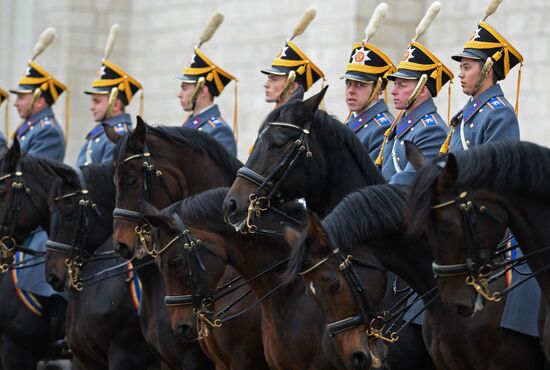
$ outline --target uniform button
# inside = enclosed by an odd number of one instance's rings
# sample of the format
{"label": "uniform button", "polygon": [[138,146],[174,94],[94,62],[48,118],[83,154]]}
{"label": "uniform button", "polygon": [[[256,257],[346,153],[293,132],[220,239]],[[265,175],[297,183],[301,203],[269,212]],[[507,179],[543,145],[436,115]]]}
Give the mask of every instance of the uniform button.
{"label": "uniform button", "polygon": [[95,142],[99,142],[100,140],[100,138],[96,138],[95,141]]}
{"label": "uniform button", "polygon": [[466,140],[466,144],[469,145],[470,145],[470,141],[468,140]]}
{"label": "uniform button", "polygon": [[399,144],[404,145],[404,140],[399,142],[401,143]]}
{"label": "uniform button", "polygon": [[396,157],[397,161],[400,162],[400,157]]}
{"label": "uniform button", "polygon": [[413,120],[409,120],[406,122],[410,124],[412,121]]}
{"label": "uniform button", "polygon": [[25,138],[27,137],[23,136],[22,135],[21,140],[25,140]]}
{"label": "uniform button", "polygon": [[479,112],[482,112],[483,110],[483,108],[479,109]]}
{"label": "uniform button", "polygon": [[474,128],[472,127],[474,126],[472,122],[469,126],[470,128]]}
{"label": "uniform button", "polygon": [[202,131],[202,127],[201,127],[197,129],[200,131]]}
{"label": "uniform button", "polygon": [[367,128],[368,126],[368,124],[366,124],[362,127]]}
{"label": "uniform button", "polygon": [[362,118],[361,118],[357,121],[362,122]]}
{"label": "uniform button", "polygon": [[414,127],[413,128],[412,126],[411,131],[414,131]]}
{"label": "uniform button", "polygon": [[34,126],[32,126],[31,125],[30,130],[33,130],[34,128]]}

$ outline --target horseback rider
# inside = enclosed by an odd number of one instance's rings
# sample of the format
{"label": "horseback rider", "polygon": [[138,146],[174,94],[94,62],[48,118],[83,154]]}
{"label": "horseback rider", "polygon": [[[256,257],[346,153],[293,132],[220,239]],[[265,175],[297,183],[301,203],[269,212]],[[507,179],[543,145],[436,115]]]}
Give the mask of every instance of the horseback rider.
{"label": "horseback rider", "polygon": [[141,83],[108,59],[118,30],[118,25],[114,24],[111,30],[111,35],[108,39],[105,56],[102,61],[102,65],[98,73],[97,79],[93,81],[90,89],[83,93],[91,95],[91,111],[96,125],[86,136],[86,141],[83,145],[76,160],[77,167],[94,163],[99,164],[111,161],[115,145],[107,137],[104,132],[103,123],[111,126],[118,134],[123,135],[131,130],[132,123],[130,115],[125,112],[125,107],[130,104],[133,97],[142,87]]}
{"label": "horseback rider", "polygon": [[[9,99],[9,95],[6,91],[1,88],[0,89],[0,107],[4,101],[5,100]],[[1,130],[0,133],[0,149],[3,148],[7,147],[7,142],[5,138],[4,134]],[[6,111],[5,124],[6,130],[8,127],[8,113],[7,115],[8,110],[8,106],[6,104]]]}
{"label": "horseback rider", "polygon": [[268,103],[275,103],[275,109],[289,101],[290,98],[302,100],[304,93],[308,91],[315,82],[322,78],[324,81],[324,74],[296,44],[292,42],[293,38],[303,33],[316,14],[315,8],[310,8],[306,10],[283,48],[272,62],[271,67],[262,69],[261,72],[267,75],[264,85],[265,93],[265,101]]}
{"label": "horseback rider", "polygon": [[395,83],[391,93],[395,107],[402,112],[387,131],[376,163],[380,166],[383,175],[390,183],[410,185],[413,180],[415,173],[414,167],[408,160],[406,155],[404,141],[408,140],[418,147],[426,158],[433,158],[437,156],[440,146],[444,142],[447,131],[447,126],[439,114],[433,100],[445,84],[453,79],[453,74],[440,60],[423,45],[417,41],[439,10],[431,12],[431,6],[419,27],[427,17],[431,17],[423,30],[417,32],[415,37],[409,44],[396,72],[386,77]]}
{"label": "horseback rider", "polygon": [[[450,147],[442,147],[441,152],[445,153],[447,149],[453,152],[467,150],[471,147],[495,141],[507,141],[516,142],[520,140],[519,125],[517,115],[517,99],[515,109],[506,99],[498,81],[505,79],[510,69],[519,64],[521,69],[523,58],[519,51],[490,25],[484,21],[492,13],[486,11],[484,20],[480,21],[475,31],[465,44],[462,52],[451,57],[460,64],[459,77],[464,94],[470,97],[467,103],[451,120],[448,142]],[[501,321],[501,327],[535,337],[539,335],[537,322],[539,314],[539,305],[541,297],[540,287],[535,279],[531,279],[508,293]],[[532,273],[526,264],[511,269],[506,275],[508,286]],[[509,231],[506,236],[508,247],[518,246],[515,239]],[[513,259],[522,254],[519,250],[511,250],[508,254],[508,258]],[[518,74],[518,90],[519,88],[519,72]]]}
{"label": "horseback rider", "polygon": [[[237,148],[235,136],[228,123],[222,118],[218,105],[214,103],[214,99],[220,95],[227,84],[234,80],[236,85],[237,79],[210,60],[199,47],[209,39],[223,20],[223,15],[215,14],[194,50],[194,54],[189,64],[176,79],[181,80],[181,87],[178,97],[183,110],[189,114],[182,126],[205,132],[210,135],[226,148],[233,156],[237,156]],[[236,127],[237,117],[237,108],[235,105],[234,127]]]}
{"label": "horseback rider", "polygon": [[353,45],[349,62],[346,67],[346,73],[340,78],[345,79],[345,100],[350,113],[346,124],[357,136],[366,147],[372,160],[376,159],[379,153],[384,134],[394,120],[394,116],[389,111],[385,101],[379,98],[385,90],[388,82],[387,76],[397,70],[387,55],[373,45],[367,42],[376,30],[372,28],[371,24],[377,24],[387,11],[387,5],[383,2],[375,11],[366,29],[366,39]]}
{"label": "horseback rider", "polygon": [[[60,161],[64,159],[66,144],[64,134],[55,117],[52,107],[67,87],[33,60],[55,39],[55,29],[49,28],[41,35],[24,75],[10,92],[17,95],[14,105],[23,121],[17,128],[14,135],[18,140],[23,153],[37,157]],[[38,307],[43,308],[42,312],[51,318],[50,326],[52,339],[58,339],[64,337],[64,328],[66,301],[64,296],[59,295],[45,280],[45,264],[38,264],[32,267],[18,270],[17,277],[17,288],[28,293],[38,302],[42,302]],[[24,244],[25,247],[40,253],[46,250],[45,244],[48,238],[47,234],[41,227],[30,233]],[[46,297],[50,298],[46,301],[42,300]]]}

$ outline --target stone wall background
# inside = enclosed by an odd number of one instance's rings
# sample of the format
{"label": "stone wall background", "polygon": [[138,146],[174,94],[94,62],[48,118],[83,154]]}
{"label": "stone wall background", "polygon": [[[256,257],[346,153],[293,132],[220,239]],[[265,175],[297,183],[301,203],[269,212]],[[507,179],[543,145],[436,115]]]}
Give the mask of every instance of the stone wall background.
{"label": "stone wall background", "polygon": [[[344,120],[347,111],[343,98],[344,85],[340,78],[348,59],[351,45],[362,38],[364,28],[378,0],[315,0],[309,1],[271,0],[51,0],[0,0],[0,85],[6,90],[16,84],[24,71],[35,41],[45,27],[55,26],[59,37],[37,61],[71,89],[71,121],[66,162],[73,165],[84,136],[94,126],[89,109],[89,97],[82,92],[93,80],[103,55],[104,46],[111,24],[120,23],[121,31],[110,59],[142,82],[145,88],[145,120],[153,124],[179,125],[185,116],[176,97],[180,85],[173,77],[181,72],[191,57],[194,44],[213,13],[218,10],[225,15],[225,20],[215,37],[201,48],[211,59],[239,79],[239,158],[245,161],[248,149],[255,139],[257,127],[271,108],[263,99],[263,84],[266,77],[258,71],[268,65],[281,48],[305,8],[313,5],[318,8],[318,15],[306,32],[294,40],[326,74],[329,88],[325,102],[328,111]],[[550,113],[550,93],[546,88],[550,80],[550,64],[545,61],[550,55],[550,0],[506,0],[488,21],[525,56],[522,82],[519,115],[523,139],[550,146],[550,132],[544,118]],[[482,16],[487,2],[476,0],[442,0],[443,8],[421,41],[457,74],[459,66],[449,58],[451,54],[460,50]],[[418,23],[431,0],[388,0],[389,16],[371,42],[386,52],[397,65]],[[231,123],[233,115],[233,83],[217,99],[223,114]],[[508,99],[514,104],[518,69],[516,66],[502,84]],[[455,82],[452,97],[451,112],[459,109],[467,100]],[[442,116],[447,117],[447,90],[443,89],[436,101]],[[65,99],[61,98],[55,106],[57,117],[64,124]],[[20,121],[14,108],[10,107],[10,132]],[[132,114],[138,113],[139,95],[128,108]],[[308,95],[321,89],[318,82]]]}

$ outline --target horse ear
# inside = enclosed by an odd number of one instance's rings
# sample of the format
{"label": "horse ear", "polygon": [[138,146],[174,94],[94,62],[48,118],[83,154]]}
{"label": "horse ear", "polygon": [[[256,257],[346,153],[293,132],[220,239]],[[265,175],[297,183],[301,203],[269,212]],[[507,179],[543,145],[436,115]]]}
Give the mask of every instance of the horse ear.
{"label": "horse ear", "polygon": [[117,143],[121,136],[115,131],[113,127],[106,123],[102,123],[103,128],[106,135],[109,140],[113,143]]}
{"label": "horse ear", "polygon": [[136,128],[131,135],[132,139],[136,140],[139,144],[144,145],[147,132],[147,128],[148,126],[146,122],[138,115],[137,118],[137,123]]}
{"label": "horse ear", "polygon": [[309,211],[309,219],[307,229],[307,241],[310,252],[313,256],[318,255],[324,256],[328,253],[329,249],[329,242],[325,231],[320,218],[313,211]]}
{"label": "horse ear", "polygon": [[2,171],[5,173],[12,172],[14,171],[19,160],[21,156],[21,151],[19,141],[15,136],[13,143],[2,159]]}
{"label": "horse ear", "polygon": [[444,166],[441,173],[438,178],[436,184],[436,190],[439,192],[447,191],[455,187],[458,175],[458,166],[454,154],[449,153],[446,158]]}
{"label": "horse ear", "polygon": [[405,144],[406,154],[408,160],[414,167],[417,170],[422,167],[426,164],[426,160],[424,156],[418,147],[413,143],[411,141],[405,140]]}
{"label": "horse ear", "polygon": [[152,226],[156,228],[160,228],[168,224],[170,219],[166,216],[161,213],[155,206],[150,203],[146,201],[142,201],[141,204],[144,219]]}
{"label": "horse ear", "polygon": [[318,93],[312,96],[306,100],[301,103],[302,107],[303,107],[310,112],[315,112],[318,108],[320,104],[323,99],[326,92],[328,88],[328,84]]}
{"label": "horse ear", "polygon": [[284,237],[287,243],[292,247],[296,247],[300,245],[304,242],[303,241],[306,235],[304,233],[297,230],[293,227],[287,224],[284,224],[283,231]]}

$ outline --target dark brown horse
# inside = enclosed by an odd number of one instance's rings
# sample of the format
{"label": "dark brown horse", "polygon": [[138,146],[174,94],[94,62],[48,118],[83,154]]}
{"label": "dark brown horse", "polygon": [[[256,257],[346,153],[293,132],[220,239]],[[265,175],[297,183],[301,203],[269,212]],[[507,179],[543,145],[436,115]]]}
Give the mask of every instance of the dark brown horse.
{"label": "dark brown horse", "polygon": [[[125,258],[132,258],[136,253],[145,254],[150,245],[145,223],[142,217],[141,202],[148,201],[159,207],[166,207],[175,201],[216,186],[232,184],[237,170],[242,164],[234,158],[218,143],[208,135],[196,130],[176,127],[150,127],[139,116],[136,128],[132,133],[121,137],[111,128],[106,126],[105,130],[109,138],[117,144],[114,154],[115,169],[116,202],[113,243],[117,251]],[[186,369],[193,365],[193,361],[185,360],[182,356],[181,346],[191,346],[171,330],[170,317],[164,302],[166,291],[158,267],[154,265],[137,270],[143,286],[142,322],[147,340],[166,358],[185,363]],[[139,237],[136,231],[136,226],[142,231]],[[199,349],[198,343],[191,344]],[[148,259],[144,258],[137,265]]]}
{"label": "dark brown horse", "polygon": [[[238,177],[232,186],[224,203],[224,210],[228,221],[238,230],[253,231],[255,222],[267,208],[276,208],[278,204],[286,199],[304,198],[309,209],[321,216],[325,216],[348,194],[365,186],[385,183],[384,179],[370,158],[367,150],[352,131],[336,119],[318,108],[319,104],[327,89],[303,102],[297,101],[284,105],[270,113],[263,124],[253,150],[245,166],[239,170]],[[417,344],[422,344],[421,330],[415,326],[410,326],[405,329],[408,333],[403,336],[403,340],[392,348],[390,356],[395,358],[397,363],[406,363],[412,359],[406,348],[418,348]],[[388,288],[384,302],[385,307],[391,307],[402,298],[391,290],[392,285],[388,284]],[[389,282],[397,281],[391,273],[388,277]],[[426,367],[424,363],[418,363],[417,367]]]}
{"label": "dark brown horse", "polygon": [[[115,196],[113,179],[114,169],[112,162],[104,165],[93,165],[82,167],[81,177],[72,169],[60,170],[58,179],[52,188],[50,201],[51,220],[46,261],[46,273],[50,284],[58,291],[68,288],[69,300],[67,312],[67,336],[73,355],[72,366],[77,369],[126,369],[130,368],[151,369],[160,369],[160,362],[150,350],[142,334],[138,312],[139,307],[137,285],[123,260],[112,249],[112,214]],[[71,272],[67,283],[67,264]]]}
{"label": "dark brown horse", "polygon": [[[547,221],[550,216],[550,183],[549,168],[550,150],[532,143],[520,142],[516,143],[493,143],[473,148],[463,153],[451,154],[432,163],[425,163],[413,148],[407,148],[419,169],[410,202],[411,213],[415,214],[411,224],[412,234],[427,230],[432,239],[431,244],[435,259],[434,272],[441,277],[438,281],[443,301],[452,308],[467,316],[472,315],[478,295],[474,287],[487,278],[480,276],[480,269],[490,270],[500,265],[491,259],[507,228],[513,231],[525,256],[517,261],[525,260],[535,273],[534,277],[542,290],[541,309],[539,320],[539,331],[546,357],[550,360],[550,321],[548,317],[550,298],[550,237],[547,232]],[[481,295],[492,297],[496,287],[481,290]],[[471,281],[469,287],[465,282],[466,277]],[[453,267],[453,274],[449,274],[449,267]],[[526,277],[519,275],[519,282]]]}
{"label": "dark brown horse", "polygon": [[[221,206],[228,188],[220,188],[211,190],[186,199],[178,206],[173,209],[173,213],[178,215],[189,230],[193,238],[201,241],[199,248],[204,249],[204,256],[211,254],[236,268],[243,278],[247,280],[261,308],[262,316],[262,336],[265,355],[270,368],[292,370],[341,368],[341,363],[336,355],[332,355],[333,366],[323,354],[332,352],[331,343],[325,340],[326,348],[323,352],[322,342],[324,323],[316,305],[305,293],[305,287],[302,281],[297,279],[289,284],[285,284],[281,275],[285,268],[290,250],[281,233],[282,229],[278,215],[265,214],[258,224],[259,230],[254,234],[241,234],[225,223]],[[281,205],[281,210],[297,221],[304,220],[305,210],[299,203]],[[172,223],[172,219],[165,216],[148,215],[147,219],[158,225]],[[355,353],[358,363],[356,369],[368,369],[367,353]],[[230,325],[231,321],[230,315],[215,313],[211,320],[219,319],[222,325]],[[181,259],[174,260],[176,264],[180,263]]]}
{"label": "dark brown horse", "polygon": [[[203,246],[203,242],[195,240],[183,222],[176,213],[183,206],[183,202],[178,202],[160,213],[154,206],[144,203],[145,218],[154,228],[152,232],[156,258],[169,296],[166,301],[170,315],[173,330],[189,341],[198,340],[205,352],[219,369],[242,370],[268,369],[262,345],[260,307],[252,305],[257,299],[235,269],[227,263],[226,255],[220,256],[207,246]],[[253,307],[244,314],[218,327],[214,313],[224,311],[226,316],[236,315],[248,307]]]}
{"label": "dark brown horse", "polygon": [[[433,259],[427,238],[423,235],[416,238],[407,237],[404,212],[408,192],[406,188],[390,185],[370,186],[348,196],[321,222],[314,217],[310,218],[309,231],[304,243],[295,248],[291,264],[290,275],[306,270],[304,277],[306,284],[315,288],[317,300],[324,302],[324,306],[343,316],[360,316],[360,307],[349,291],[351,286],[338,270],[337,258],[339,254],[334,252],[336,245],[348,262],[367,293],[373,288],[368,277],[373,267],[364,265],[359,261],[365,261],[373,253],[386,268],[395,272],[404,279],[422,298],[426,307],[423,329],[425,342],[437,369],[543,369],[546,363],[536,339],[499,327],[503,306],[492,302],[487,304],[477,320],[466,318],[446,308],[437,296],[436,283],[431,267]],[[335,299],[333,290],[348,290],[348,299]],[[382,321],[377,321],[370,332],[381,328]],[[300,240],[300,234],[292,239]],[[375,317],[377,311],[373,311],[371,317]],[[367,247],[357,247],[361,243]],[[389,338],[391,333],[383,333]],[[504,285],[501,280],[498,285]]]}
{"label": "dark brown horse", "polygon": [[[12,254],[22,246],[27,235],[40,225],[47,230],[49,223],[49,212],[47,212],[47,186],[53,184],[57,174],[48,167],[50,161],[40,160],[26,156],[22,157],[17,139],[15,139],[13,144],[0,160],[0,205],[2,248],[3,257],[0,262],[10,267],[24,267],[19,265],[14,266]],[[35,369],[39,360],[60,354],[51,352],[51,347],[53,331],[51,326],[52,310],[55,305],[63,304],[59,297],[53,298],[40,297],[39,304],[43,305],[42,314],[32,313],[19,298],[22,291],[17,291],[12,278],[14,270],[11,268],[5,273],[0,274],[0,345],[0,368],[7,370],[16,370]],[[43,256],[30,256],[29,260],[33,263],[43,263]],[[37,176],[37,172],[41,172],[43,176]]]}

